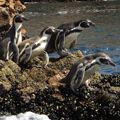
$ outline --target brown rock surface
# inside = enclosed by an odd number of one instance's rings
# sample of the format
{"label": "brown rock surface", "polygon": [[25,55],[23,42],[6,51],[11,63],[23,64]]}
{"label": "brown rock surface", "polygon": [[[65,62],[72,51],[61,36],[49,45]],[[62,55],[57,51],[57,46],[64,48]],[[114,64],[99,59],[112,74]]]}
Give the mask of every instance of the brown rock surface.
{"label": "brown rock surface", "polygon": [[4,5],[6,1],[4,0],[0,0],[0,6]]}
{"label": "brown rock surface", "polygon": [[[0,30],[2,26],[2,30],[5,26],[6,29],[6,25],[10,24],[11,25],[12,24],[12,20],[15,14],[23,12],[26,8],[26,6],[21,3],[20,0],[0,0]],[[9,29],[5,30],[7,29],[4,30],[6,31]],[[1,34],[1,30],[0,32]]]}
{"label": "brown rock surface", "polygon": [[[79,56],[82,56],[82,52],[81,54],[80,51],[75,52],[75,53],[68,56],[67,57],[54,62],[50,62],[49,66],[46,68],[44,68],[44,64],[38,57],[32,60],[29,64],[29,69],[27,68],[23,68],[21,69],[18,65],[13,62],[9,60],[10,61],[5,62],[1,60],[0,63],[0,91],[2,91],[0,94],[1,95],[5,95],[3,94],[8,93],[14,88],[16,90],[13,92],[17,92],[18,95],[19,93],[21,100],[22,98],[24,102],[29,102],[30,98],[29,94],[35,93],[36,91],[43,90],[50,88],[58,89],[58,88],[61,84],[60,82],[65,76],[68,72],[70,67],[76,60],[80,59]],[[65,66],[66,62],[69,65]]]}
{"label": "brown rock surface", "polygon": [[87,90],[85,86],[80,88],[79,94],[74,93],[68,88],[62,85],[60,81],[66,76],[70,69],[73,64],[83,56],[80,51],[76,51],[75,53],[71,54],[64,58],[55,60],[56,59],[51,59],[49,64],[47,68],[44,68],[44,64],[39,57],[34,58],[28,65],[21,68],[18,65],[11,61],[3,62],[5,61],[0,61],[0,106],[1,104],[0,114],[7,114],[5,113],[15,114],[27,111],[31,111],[39,113],[43,113],[49,115],[50,119],[57,120],[74,120],[75,117],[78,120],[84,120],[90,118],[96,119],[100,114],[102,118],[107,118],[108,115],[111,115],[111,119],[114,118],[114,114],[111,113],[115,113],[116,117],[120,117],[118,113],[120,106],[119,107],[120,102],[119,98],[120,86],[119,82],[120,78],[120,75],[101,75],[98,73],[93,76],[93,80],[90,85],[98,89],[94,90],[96,91],[91,91]]}

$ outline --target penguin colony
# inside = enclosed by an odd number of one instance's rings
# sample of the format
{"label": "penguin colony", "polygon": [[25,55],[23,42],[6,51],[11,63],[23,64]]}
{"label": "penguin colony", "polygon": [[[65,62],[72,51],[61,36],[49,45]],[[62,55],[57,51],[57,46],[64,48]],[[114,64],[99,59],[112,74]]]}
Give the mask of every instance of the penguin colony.
{"label": "penguin colony", "polygon": [[[52,26],[47,27],[43,29],[39,35],[31,38],[25,39],[23,39],[23,36],[21,30],[23,21],[27,19],[23,15],[19,14],[14,16],[12,25],[9,29],[8,31],[5,35],[0,37],[0,48],[1,50],[0,59],[5,60],[5,61],[10,59],[12,60],[19,65],[23,65],[27,64],[30,60],[31,59],[42,54],[45,56],[45,66],[46,68],[49,63],[49,56],[48,54],[53,52],[57,52],[60,57],[62,57],[66,56],[70,54],[67,49],[68,49],[74,46],[77,40],[77,38],[80,32],[81,32],[85,29],[96,25],[92,21],[88,19],[76,21],[76,22],[69,23],[63,24],[59,26],[56,28]],[[70,71],[66,77],[65,76],[64,81],[70,87],[73,92],[76,92],[79,87],[83,84],[85,84],[88,89],[93,90],[93,88],[89,86],[90,80],[90,76],[91,76],[95,73],[94,69],[96,65],[103,65],[101,64],[115,66],[111,59],[107,54],[103,53],[94,53],[96,54],[91,54],[86,56],[74,64],[70,70]],[[70,43],[69,46],[66,46],[65,42]]]}

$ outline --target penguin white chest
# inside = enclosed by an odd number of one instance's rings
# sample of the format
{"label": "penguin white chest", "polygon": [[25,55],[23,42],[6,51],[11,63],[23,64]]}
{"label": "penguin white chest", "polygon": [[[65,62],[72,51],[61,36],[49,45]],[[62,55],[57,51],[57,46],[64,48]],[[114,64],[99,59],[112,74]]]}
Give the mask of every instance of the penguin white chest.
{"label": "penguin white chest", "polygon": [[34,49],[33,48],[32,54],[32,58],[42,53],[45,49],[47,45],[47,42],[42,42],[41,44]]}
{"label": "penguin white chest", "polygon": [[92,78],[96,71],[98,71],[98,66],[96,65],[92,67],[86,71],[85,70],[84,82],[89,79]]}
{"label": "penguin white chest", "polygon": [[69,38],[69,42],[71,40],[77,40],[78,36],[80,33],[73,33],[69,34],[68,36],[66,36],[65,40],[68,40]]}
{"label": "penguin white chest", "polygon": [[38,51],[45,50],[46,46],[47,46],[47,42],[42,42],[39,46],[34,49],[33,51]]}
{"label": "penguin white chest", "polygon": [[38,51],[45,50],[46,47],[50,38],[50,35],[46,35],[41,38],[35,43],[36,45],[39,44],[39,46],[38,46],[32,51]]}
{"label": "penguin white chest", "polygon": [[70,47],[74,42],[75,44],[78,38],[78,35],[81,33],[73,33],[69,34],[69,35],[65,37],[65,46],[66,48],[70,48]]}
{"label": "penguin white chest", "polygon": [[21,45],[19,44],[22,43],[22,36],[21,31],[18,35],[17,45]]}
{"label": "penguin white chest", "polygon": [[[22,23],[15,23],[16,33],[15,33],[15,40],[17,45],[19,45],[22,42],[22,33],[19,30],[20,30],[20,28],[22,27]],[[18,31],[19,31],[19,32]]]}

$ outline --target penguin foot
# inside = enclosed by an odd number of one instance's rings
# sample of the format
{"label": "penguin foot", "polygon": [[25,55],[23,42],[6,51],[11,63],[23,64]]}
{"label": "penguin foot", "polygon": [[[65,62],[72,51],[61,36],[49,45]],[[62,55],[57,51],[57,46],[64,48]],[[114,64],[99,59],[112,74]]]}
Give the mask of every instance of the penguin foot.
{"label": "penguin foot", "polygon": [[49,63],[49,56],[47,52],[43,50],[44,51],[40,51],[43,53],[45,59],[45,63],[44,68],[47,68],[47,66]]}
{"label": "penguin foot", "polygon": [[49,67],[47,65],[49,64],[45,64],[44,66],[44,70],[45,69]]}
{"label": "penguin foot", "polygon": [[90,80],[92,79],[87,79],[89,80],[86,80],[85,84],[88,90],[92,91],[96,90],[88,84],[90,84]]}

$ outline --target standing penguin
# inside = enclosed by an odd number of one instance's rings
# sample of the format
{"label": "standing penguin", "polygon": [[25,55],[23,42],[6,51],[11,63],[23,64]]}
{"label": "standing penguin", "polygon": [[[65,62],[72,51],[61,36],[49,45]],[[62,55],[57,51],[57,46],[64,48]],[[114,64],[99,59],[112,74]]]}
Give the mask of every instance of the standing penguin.
{"label": "standing penguin", "polygon": [[22,41],[22,33],[20,31],[21,27],[22,29],[22,24],[23,20],[26,20],[24,16],[22,15],[15,15],[13,19],[13,23],[12,26],[11,26],[6,34],[2,39],[2,41],[0,41],[1,42],[0,45],[2,46],[3,56],[1,56],[1,59],[5,60],[9,60],[12,55],[13,57],[13,61],[17,63],[18,63],[19,51],[18,46]]}
{"label": "standing penguin", "polygon": [[42,30],[42,31],[39,36],[37,36],[24,40],[19,46],[20,51],[19,62],[21,64],[25,64],[32,58],[41,54],[42,53],[44,54],[46,62],[45,66],[47,66],[47,65],[49,62],[49,57],[46,51],[45,51],[47,46],[52,34],[57,30],[52,26],[51,26],[49,27],[48,27]]}
{"label": "standing penguin", "polygon": [[58,29],[63,29],[65,32],[65,39],[64,37],[66,44],[65,43],[66,46],[64,47],[68,48],[72,47],[72,44],[75,43],[76,43],[78,36],[80,33],[81,32],[85,29],[91,27],[91,26],[95,26],[95,23],[88,19],[84,19],[86,20],[80,20],[75,22],[63,24],[58,27]]}
{"label": "standing penguin", "polygon": [[64,51],[66,51],[66,48],[72,48],[75,44],[77,40],[78,36],[80,33],[81,32],[85,29],[90,27],[91,26],[95,26],[95,22],[94,24],[91,20],[87,19],[86,20],[82,20],[70,23],[63,24],[56,28],[58,29],[61,30],[56,32],[58,33],[54,33],[51,38],[48,45],[47,50],[48,51],[50,52],[57,51],[57,53],[61,56],[65,56],[68,54]]}
{"label": "standing penguin", "polygon": [[115,62],[114,64],[111,59],[107,54],[103,53],[94,53],[96,54],[91,54],[84,57],[73,65],[70,71],[66,77],[64,78],[63,82],[64,82],[68,85],[69,85],[72,90],[72,91],[76,92],[79,87],[83,84],[86,84],[87,88],[91,90],[93,90],[93,88],[89,86],[89,85],[91,78],[95,72],[96,71],[95,67],[96,69],[96,65],[108,65],[115,66]]}

